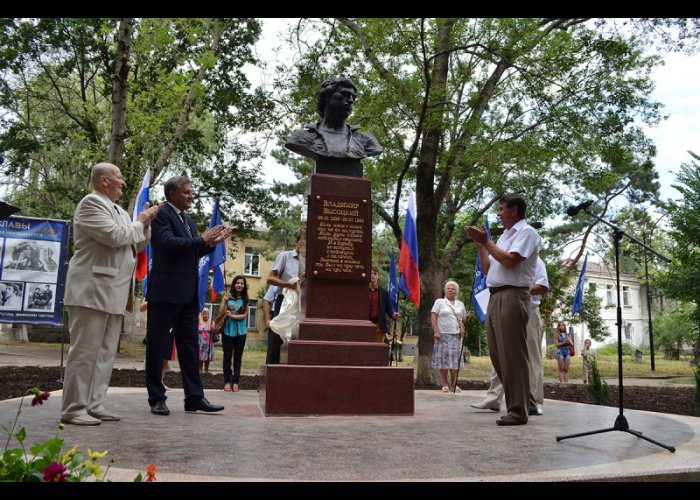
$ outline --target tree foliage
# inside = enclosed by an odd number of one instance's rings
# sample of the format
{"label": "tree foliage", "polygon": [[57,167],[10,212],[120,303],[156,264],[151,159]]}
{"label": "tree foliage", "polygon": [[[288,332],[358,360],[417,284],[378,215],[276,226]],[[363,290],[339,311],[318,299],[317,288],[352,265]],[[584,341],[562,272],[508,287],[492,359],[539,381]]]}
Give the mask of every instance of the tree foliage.
{"label": "tree foliage", "polygon": [[655,347],[663,352],[664,356],[674,359],[679,359],[680,355],[683,351],[685,347],[693,345],[697,338],[697,324],[693,317],[697,314],[696,308],[694,304],[687,304],[670,308],[665,313],[654,318],[653,323],[654,334],[657,340]]}
{"label": "tree foliage", "polygon": [[[278,82],[294,104],[295,122],[315,121],[313,95],[322,78],[341,74],[352,77],[359,88],[355,114],[350,120],[373,132],[386,151],[381,157],[365,162],[366,177],[371,178],[376,209],[399,243],[401,235],[400,216],[407,185],[415,185],[422,297],[419,315],[419,381],[430,376],[429,362],[432,346],[429,324],[429,309],[468,241],[463,226],[478,221],[504,192],[521,191],[530,202],[529,217],[536,220],[562,211],[571,196],[598,198],[604,210],[616,196],[647,200],[657,189],[652,160],[654,150],[634,119],[652,123],[658,119],[658,106],[648,98],[653,86],[648,75],[659,59],[644,56],[639,39],[590,23],[585,19],[396,19],[341,19],[302,20],[291,33],[299,52],[292,68]],[[296,160],[300,175],[308,171],[308,164]]]}
{"label": "tree foliage", "polygon": [[[202,200],[220,197],[223,216],[243,229],[252,227],[258,216],[270,216],[271,207],[268,190],[264,189],[254,162],[261,151],[239,137],[241,133],[270,127],[270,99],[261,90],[253,90],[241,69],[246,64],[257,64],[251,48],[261,32],[259,22],[251,19],[175,18],[149,18],[133,20],[132,38],[119,35],[120,19],[54,19],[2,19],[0,28],[0,104],[4,112],[0,126],[0,152],[5,160],[3,164],[4,183],[11,192],[10,198],[20,205],[26,215],[70,218],[76,203],[90,190],[88,173],[93,164],[107,159],[108,152],[120,166],[128,186],[120,203],[130,207],[147,167],[152,169],[151,183],[175,173],[190,175],[199,194],[197,208],[202,208]],[[113,116],[123,105],[126,116]],[[208,218],[203,215],[199,222],[205,224]]]}
{"label": "tree foliage", "polygon": [[698,209],[700,202],[700,155],[690,152],[693,162],[682,165],[676,179],[677,183],[672,186],[681,194],[681,199],[668,201],[663,205],[669,214],[668,218],[672,228],[670,235],[673,241],[672,251],[672,262],[660,277],[660,283],[667,296],[678,300],[691,302],[700,307],[700,216]]}

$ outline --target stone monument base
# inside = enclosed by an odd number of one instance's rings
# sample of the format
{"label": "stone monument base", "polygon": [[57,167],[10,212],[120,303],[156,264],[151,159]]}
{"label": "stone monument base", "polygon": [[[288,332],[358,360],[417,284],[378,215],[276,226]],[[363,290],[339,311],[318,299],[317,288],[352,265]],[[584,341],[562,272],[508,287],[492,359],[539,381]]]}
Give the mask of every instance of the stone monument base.
{"label": "stone monument base", "polygon": [[265,416],[359,415],[400,415],[409,416],[414,414],[413,368],[399,367],[293,365],[262,365],[259,395],[260,408]]}

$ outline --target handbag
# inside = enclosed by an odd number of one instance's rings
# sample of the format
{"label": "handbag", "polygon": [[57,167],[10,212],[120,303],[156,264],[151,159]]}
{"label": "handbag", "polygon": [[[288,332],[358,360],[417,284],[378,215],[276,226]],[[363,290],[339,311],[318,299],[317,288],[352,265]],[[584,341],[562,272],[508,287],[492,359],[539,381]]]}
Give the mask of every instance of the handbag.
{"label": "handbag", "polygon": [[569,344],[570,357],[571,355],[572,357],[576,355],[574,347],[572,344]]}
{"label": "handbag", "polygon": [[218,337],[223,331],[225,323],[226,317],[226,305],[227,297],[225,296],[223,297],[217,316],[212,326],[211,331],[213,339],[212,341],[215,343],[219,341]]}

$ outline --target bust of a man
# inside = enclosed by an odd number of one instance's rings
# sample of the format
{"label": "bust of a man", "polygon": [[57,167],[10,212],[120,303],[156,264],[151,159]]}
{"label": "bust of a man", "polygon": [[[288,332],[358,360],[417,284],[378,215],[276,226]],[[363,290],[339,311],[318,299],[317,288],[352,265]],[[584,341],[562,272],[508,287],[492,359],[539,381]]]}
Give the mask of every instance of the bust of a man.
{"label": "bust of a man", "polygon": [[359,126],[350,125],[345,122],[352,112],[357,90],[350,78],[336,77],[324,80],[317,93],[317,108],[322,120],[314,124],[308,124],[302,129],[294,131],[285,143],[285,147],[294,152],[316,160],[315,173],[319,173],[362,177],[363,173],[361,159],[379,154],[384,150],[371,133],[358,132]]}

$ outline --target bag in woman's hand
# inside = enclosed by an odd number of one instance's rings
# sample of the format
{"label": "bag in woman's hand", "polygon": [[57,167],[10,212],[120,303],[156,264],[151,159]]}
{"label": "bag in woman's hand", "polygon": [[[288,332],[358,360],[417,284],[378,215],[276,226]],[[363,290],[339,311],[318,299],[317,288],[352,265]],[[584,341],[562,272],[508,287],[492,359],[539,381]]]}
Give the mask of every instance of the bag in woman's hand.
{"label": "bag in woman's hand", "polygon": [[[225,295],[222,301],[216,318],[212,324],[211,330],[212,334],[215,339],[223,333],[226,317],[226,308],[227,298]],[[218,342],[218,338],[217,340],[213,340],[214,343]]]}
{"label": "bag in woman's hand", "polygon": [[211,332],[214,337],[218,337],[223,331],[226,318],[225,313],[224,315],[220,315],[212,325]]}
{"label": "bag in woman's hand", "polygon": [[219,342],[220,341],[220,337],[219,334],[212,332],[211,335],[212,343],[215,344]]}
{"label": "bag in woman's hand", "polygon": [[569,344],[569,348],[570,354],[572,357],[576,355],[575,350],[573,344]]}

